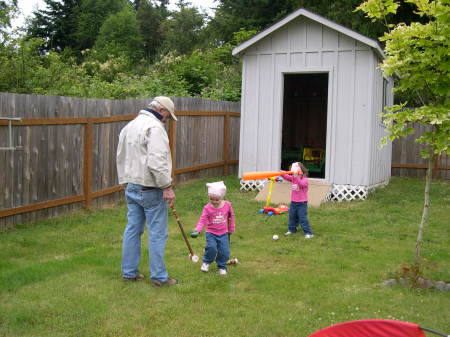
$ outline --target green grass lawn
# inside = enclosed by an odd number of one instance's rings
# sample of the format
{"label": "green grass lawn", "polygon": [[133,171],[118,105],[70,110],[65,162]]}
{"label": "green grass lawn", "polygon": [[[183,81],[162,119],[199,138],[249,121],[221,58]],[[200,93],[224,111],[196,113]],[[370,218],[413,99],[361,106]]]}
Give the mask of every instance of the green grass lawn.
{"label": "green grass lawn", "polygon": [[[233,203],[236,215],[236,232],[232,237],[231,255],[241,262],[236,266],[230,266],[228,276],[219,276],[214,265],[208,274],[200,272],[200,263],[194,264],[187,258],[188,252],[174,218],[170,216],[170,234],[166,251],[166,262],[170,275],[180,280],[180,284],[174,287],[161,289],[151,287],[149,281],[127,283],[122,281],[120,269],[122,233],[126,222],[126,206],[122,204],[110,209],[76,212],[53,219],[0,231],[0,337],[26,336],[41,337],[73,336],[88,337],[113,336],[193,336],[306,336],[323,327],[350,320],[374,318],[403,320],[450,333],[450,292],[382,286],[381,282],[394,276],[403,262],[410,262],[414,255],[416,238],[423,205],[424,179],[393,178],[388,186],[372,193],[366,201],[324,204],[319,208],[310,208],[309,217],[316,237],[306,241],[302,235],[282,236],[287,229],[287,215],[265,216],[258,213],[263,203],[253,200],[255,192],[240,192],[237,177],[218,177],[214,179],[194,181],[177,186],[176,210],[187,232],[194,227],[207,200],[205,182],[223,179],[228,187],[227,199]],[[422,255],[430,261],[426,277],[450,282],[450,183],[441,181],[432,183],[430,218],[425,230]],[[148,276],[147,237],[146,231],[143,236],[144,254],[140,271]],[[190,239],[194,250],[201,258],[204,245],[204,234],[196,239]],[[271,240],[273,234],[281,235],[278,241]]]}

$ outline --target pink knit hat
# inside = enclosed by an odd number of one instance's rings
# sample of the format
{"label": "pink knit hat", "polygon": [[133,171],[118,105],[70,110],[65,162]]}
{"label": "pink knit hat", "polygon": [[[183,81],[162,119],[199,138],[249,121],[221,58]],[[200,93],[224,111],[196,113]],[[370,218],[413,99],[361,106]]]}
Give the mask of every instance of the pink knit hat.
{"label": "pink knit hat", "polygon": [[226,192],[226,187],[222,180],[218,182],[208,183],[206,185],[208,189],[208,195],[213,195],[222,198],[225,196]]}

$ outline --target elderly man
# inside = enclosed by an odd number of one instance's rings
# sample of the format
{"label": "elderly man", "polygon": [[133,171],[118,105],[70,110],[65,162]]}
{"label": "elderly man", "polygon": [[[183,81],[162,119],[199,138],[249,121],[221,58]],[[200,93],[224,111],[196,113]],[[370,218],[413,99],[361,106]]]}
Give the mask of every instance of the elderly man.
{"label": "elderly man", "polygon": [[164,257],[165,248],[168,235],[168,204],[172,208],[175,197],[171,184],[172,163],[168,137],[163,124],[170,118],[177,120],[174,111],[174,104],[169,97],[157,97],[121,130],[117,151],[117,170],[120,184],[126,184],[125,193],[128,209],[128,222],[124,232],[122,254],[122,276],[124,280],[141,280],[146,277],[138,271],[141,255],[141,237],[146,222],[148,231],[150,270],[152,282],[155,287],[176,285],[178,281],[169,277],[165,266]]}

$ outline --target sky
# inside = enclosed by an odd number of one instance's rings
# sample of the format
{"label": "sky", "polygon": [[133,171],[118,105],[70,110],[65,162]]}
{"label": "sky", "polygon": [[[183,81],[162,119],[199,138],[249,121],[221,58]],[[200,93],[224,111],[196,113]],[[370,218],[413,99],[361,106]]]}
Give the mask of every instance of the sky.
{"label": "sky", "polygon": [[[36,9],[45,9],[45,4],[44,0],[18,0],[18,6],[22,14],[14,21],[14,26],[17,27],[21,26],[25,21],[25,17],[31,15],[32,11]],[[207,13],[211,15],[212,13],[211,7],[217,6],[217,3],[214,3],[214,0],[189,0],[192,4],[201,9],[205,9]],[[171,9],[175,9],[176,0],[171,0],[169,8]]]}

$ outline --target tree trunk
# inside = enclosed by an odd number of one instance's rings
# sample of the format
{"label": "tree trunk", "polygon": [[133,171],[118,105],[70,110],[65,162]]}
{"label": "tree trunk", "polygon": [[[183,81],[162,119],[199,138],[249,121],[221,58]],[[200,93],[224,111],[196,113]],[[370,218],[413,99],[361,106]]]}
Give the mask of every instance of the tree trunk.
{"label": "tree trunk", "polygon": [[435,154],[428,159],[428,166],[426,174],[426,180],[424,196],[424,204],[422,216],[417,238],[416,245],[415,259],[417,262],[421,258],[420,253],[421,244],[423,239],[423,235],[425,224],[427,223],[430,203],[430,195],[429,195],[432,178],[432,174],[436,156]]}

